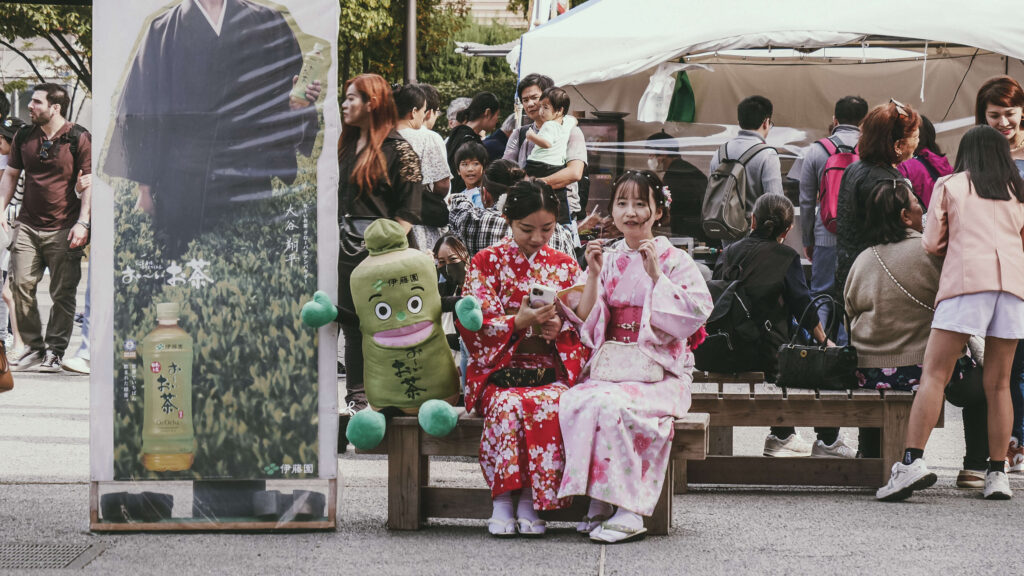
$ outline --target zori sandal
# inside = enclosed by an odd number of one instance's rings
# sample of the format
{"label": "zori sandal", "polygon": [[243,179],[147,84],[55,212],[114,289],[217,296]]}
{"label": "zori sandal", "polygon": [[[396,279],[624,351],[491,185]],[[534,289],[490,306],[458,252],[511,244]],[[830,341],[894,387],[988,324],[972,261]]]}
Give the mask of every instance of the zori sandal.
{"label": "zori sandal", "polygon": [[602,523],[610,518],[611,514],[600,514],[593,516],[584,516],[582,520],[577,524],[576,529],[577,533],[582,534],[590,534],[602,524]]}
{"label": "zori sandal", "polygon": [[522,518],[516,520],[519,535],[526,537],[539,537],[544,535],[546,531],[546,521],[539,519],[532,521]]}
{"label": "zori sandal", "polygon": [[635,529],[619,524],[610,524],[606,522],[601,524],[600,531],[592,532],[590,538],[593,542],[611,544],[642,540],[648,531],[645,527]]}
{"label": "zori sandal", "polygon": [[511,518],[506,520],[493,518],[487,519],[488,530],[489,534],[497,538],[506,538],[515,537],[517,533],[515,520]]}

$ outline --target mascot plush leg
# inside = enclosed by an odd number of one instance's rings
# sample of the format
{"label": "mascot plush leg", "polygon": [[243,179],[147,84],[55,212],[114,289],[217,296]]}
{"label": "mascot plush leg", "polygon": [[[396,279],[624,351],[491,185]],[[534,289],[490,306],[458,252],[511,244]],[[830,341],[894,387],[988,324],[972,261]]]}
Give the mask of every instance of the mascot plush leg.
{"label": "mascot plush leg", "polygon": [[421,428],[430,435],[437,437],[442,437],[447,435],[456,427],[458,416],[456,409],[445,401],[437,399],[432,399],[423,403],[420,408],[418,416],[418,420]]}
{"label": "mascot plush leg", "polygon": [[346,430],[346,435],[349,441],[359,450],[368,451],[377,447],[384,438],[386,427],[386,419],[384,415],[373,410],[362,410],[351,417]]}

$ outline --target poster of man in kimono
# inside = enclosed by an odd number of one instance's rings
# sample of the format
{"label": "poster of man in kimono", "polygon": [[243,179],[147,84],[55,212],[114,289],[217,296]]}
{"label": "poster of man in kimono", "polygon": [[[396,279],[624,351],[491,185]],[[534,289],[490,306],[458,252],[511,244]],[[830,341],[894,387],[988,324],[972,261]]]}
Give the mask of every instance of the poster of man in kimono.
{"label": "poster of man in kimono", "polygon": [[[93,298],[97,315],[93,377],[92,476],[94,481],[315,479],[336,477],[336,402],[334,338],[304,327],[299,318],[300,303],[318,288],[333,291],[336,284],[334,226],[337,179],[336,144],[340,128],[335,67],[338,4],[335,0],[144,0],[97,0],[94,5],[94,132],[103,149],[96,157]],[[318,381],[318,363],[328,367],[326,381]]]}

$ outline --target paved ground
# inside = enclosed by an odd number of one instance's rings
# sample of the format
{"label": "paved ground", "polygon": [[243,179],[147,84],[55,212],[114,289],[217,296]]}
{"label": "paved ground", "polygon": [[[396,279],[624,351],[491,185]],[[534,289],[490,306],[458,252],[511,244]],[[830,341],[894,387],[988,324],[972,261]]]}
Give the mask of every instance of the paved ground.
{"label": "paved ground", "polygon": [[[99,555],[78,572],[93,574],[406,574],[425,575],[526,574],[933,574],[987,573],[1015,567],[1011,531],[1020,529],[1018,515],[1024,508],[1024,475],[1011,479],[1020,496],[1008,502],[985,502],[978,493],[952,487],[962,454],[963,439],[959,410],[947,405],[946,428],[935,432],[926,454],[940,476],[939,486],[902,504],[880,504],[867,491],[827,489],[740,489],[705,486],[674,499],[674,533],[630,545],[599,547],[574,534],[568,525],[558,525],[543,541],[498,541],[487,536],[481,522],[440,521],[414,534],[386,531],[386,462],[380,457],[347,455],[340,459],[339,519],[337,532],[272,535],[228,534],[91,534],[88,529],[88,378],[66,374],[18,374],[16,391],[0,395],[0,553],[16,545],[57,544],[98,545]],[[431,479],[443,484],[477,486],[483,483],[475,462],[446,461],[435,463]],[[766,428],[737,433],[737,453],[758,454]],[[66,574],[68,570],[32,572],[32,574]]]}

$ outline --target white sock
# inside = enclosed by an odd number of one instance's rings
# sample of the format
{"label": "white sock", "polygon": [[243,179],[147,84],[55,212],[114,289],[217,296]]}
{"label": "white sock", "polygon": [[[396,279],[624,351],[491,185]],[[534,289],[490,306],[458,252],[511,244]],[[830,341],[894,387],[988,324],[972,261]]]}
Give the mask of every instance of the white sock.
{"label": "white sock", "polygon": [[587,514],[591,519],[599,516],[606,517],[611,516],[615,508],[610,504],[606,502],[591,498]]}
{"label": "white sock", "polygon": [[612,518],[608,519],[608,524],[616,524],[624,526],[634,530],[638,530],[643,527],[643,517],[620,506]]}
{"label": "white sock", "polygon": [[517,518],[528,520],[532,522],[538,520],[539,518],[533,506],[533,496],[531,488],[526,487],[521,490],[517,507],[516,514]]}
{"label": "white sock", "polygon": [[492,503],[493,505],[492,518],[497,520],[506,521],[514,519],[513,510],[512,492],[505,492],[493,499]]}

